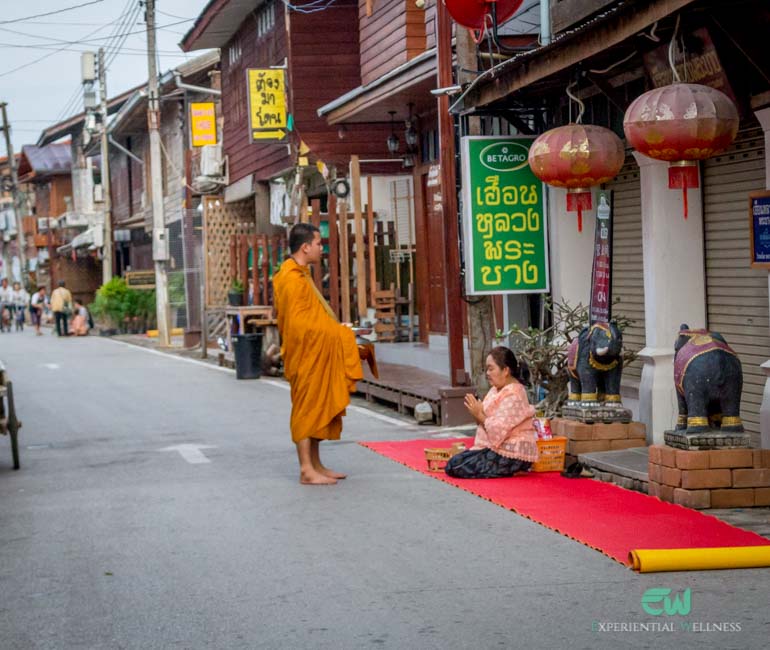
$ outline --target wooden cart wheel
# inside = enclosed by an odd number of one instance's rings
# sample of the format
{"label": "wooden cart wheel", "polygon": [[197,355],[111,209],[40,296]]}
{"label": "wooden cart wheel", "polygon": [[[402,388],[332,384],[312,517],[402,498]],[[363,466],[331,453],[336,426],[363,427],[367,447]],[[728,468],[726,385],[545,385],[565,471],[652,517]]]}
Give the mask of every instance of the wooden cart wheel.
{"label": "wooden cart wheel", "polygon": [[12,453],[14,470],[18,470],[20,467],[18,440],[18,432],[22,425],[20,421],[17,420],[13,395],[13,387],[12,382],[8,381],[7,386],[8,412],[8,430],[11,440]]}

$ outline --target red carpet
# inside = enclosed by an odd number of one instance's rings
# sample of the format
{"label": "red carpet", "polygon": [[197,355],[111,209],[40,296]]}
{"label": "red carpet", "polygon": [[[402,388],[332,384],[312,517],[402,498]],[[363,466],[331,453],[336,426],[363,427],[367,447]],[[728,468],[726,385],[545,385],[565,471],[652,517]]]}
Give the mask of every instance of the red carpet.
{"label": "red carpet", "polygon": [[[714,517],[610,484],[590,479],[566,479],[555,473],[530,473],[505,479],[470,480],[454,479],[442,474],[427,471],[424,453],[425,448],[449,447],[455,440],[410,440],[404,441],[359,443],[370,449],[417,471],[460,488],[512,511],[601,552],[629,567],[629,552],[634,549],[663,549],[753,546],[770,545],[770,540],[755,533],[734,527]],[[465,439],[466,446],[472,445],[472,439]]]}

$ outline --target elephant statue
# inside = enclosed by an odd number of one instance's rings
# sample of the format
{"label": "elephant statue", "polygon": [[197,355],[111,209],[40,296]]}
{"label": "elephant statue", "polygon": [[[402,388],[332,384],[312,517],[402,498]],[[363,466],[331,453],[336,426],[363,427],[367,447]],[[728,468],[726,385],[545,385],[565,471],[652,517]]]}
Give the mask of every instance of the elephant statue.
{"label": "elephant statue", "polygon": [[700,433],[713,429],[726,433],[742,433],[744,430],[740,416],[740,405],[743,381],[741,362],[720,333],[703,329],[691,330],[687,324],[682,324],[675,344],[674,375],[679,411],[676,430],[688,433]]}
{"label": "elephant statue", "polygon": [[622,369],[622,334],[615,320],[608,323],[596,323],[582,330],[577,339],[573,340],[568,350],[567,365],[570,382],[568,404],[575,406],[579,403],[583,406],[598,406],[601,402],[606,406],[620,407],[621,403],[620,388]]}

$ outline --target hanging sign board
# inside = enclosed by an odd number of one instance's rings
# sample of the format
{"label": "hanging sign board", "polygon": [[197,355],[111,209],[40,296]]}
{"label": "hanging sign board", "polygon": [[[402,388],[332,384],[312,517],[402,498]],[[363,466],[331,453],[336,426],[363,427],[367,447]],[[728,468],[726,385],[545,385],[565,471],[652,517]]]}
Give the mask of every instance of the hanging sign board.
{"label": "hanging sign board", "polygon": [[[710,86],[724,93],[734,101],[738,103],[709,33],[706,28],[700,28],[688,35],[689,39],[697,45],[697,51],[688,51],[686,58],[680,48],[676,48],[675,63],[679,75],[682,81]],[[644,65],[654,87],[659,88],[673,83],[673,74],[669,60],[669,44],[665,43],[657,48],[648,52],[643,55]]]}
{"label": "hanging sign board", "polygon": [[548,256],[543,184],[532,172],[528,164],[528,152],[534,138],[518,136],[478,137],[467,136],[462,139],[463,209],[463,226],[465,261],[466,293],[470,295],[514,293],[544,293],[549,291]]}
{"label": "hanging sign board", "polygon": [[612,236],[611,213],[611,191],[601,191],[598,195],[598,201],[592,273],[590,313],[590,324],[599,323],[608,323],[611,317],[611,275],[612,253],[611,248]]}
{"label": "hanging sign board", "polygon": [[285,75],[285,71],[281,69],[247,69],[247,79],[249,110],[249,123],[252,142],[282,142],[287,135],[287,109]]}
{"label": "hanging sign board", "polygon": [[217,135],[215,105],[212,101],[202,103],[190,103],[191,142],[193,147],[200,147],[206,145],[217,145]]}
{"label": "hanging sign board", "polygon": [[751,193],[749,197],[749,211],[750,253],[751,267],[770,270],[770,191]]}

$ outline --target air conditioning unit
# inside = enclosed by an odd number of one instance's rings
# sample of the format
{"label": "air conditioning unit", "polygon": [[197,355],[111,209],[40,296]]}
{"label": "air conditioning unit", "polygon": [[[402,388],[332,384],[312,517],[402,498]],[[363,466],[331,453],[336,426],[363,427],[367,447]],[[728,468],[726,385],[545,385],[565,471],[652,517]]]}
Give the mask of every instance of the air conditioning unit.
{"label": "air conditioning unit", "polygon": [[201,149],[201,160],[200,164],[202,176],[215,177],[222,177],[222,150],[220,145],[204,145]]}
{"label": "air conditioning unit", "polygon": [[104,202],[104,195],[103,188],[102,184],[95,184],[93,189],[94,197],[94,202]]}
{"label": "air conditioning unit", "polygon": [[49,219],[47,217],[39,218],[41,217],[37,218],[37,226],[38,232],[44,232],[48,230]]}

